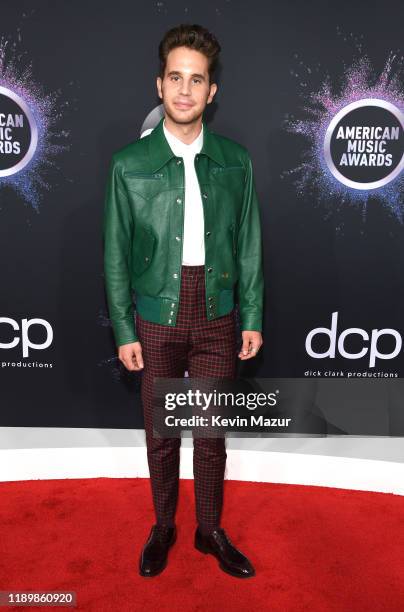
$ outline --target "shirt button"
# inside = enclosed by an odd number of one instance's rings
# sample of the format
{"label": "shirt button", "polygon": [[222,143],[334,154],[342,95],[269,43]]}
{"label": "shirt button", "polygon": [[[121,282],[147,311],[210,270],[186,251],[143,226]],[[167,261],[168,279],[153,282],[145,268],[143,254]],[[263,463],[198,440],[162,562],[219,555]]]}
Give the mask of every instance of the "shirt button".
{"label": "shirt button", "polygon": [[182,204],[182,200],[179,196],[176,200],[176,202],[180,204],[181,202]]}
{"label": "shirt button", "polygon": [[177,273],[173,273],[173,278],[178,278],[178,274]]}

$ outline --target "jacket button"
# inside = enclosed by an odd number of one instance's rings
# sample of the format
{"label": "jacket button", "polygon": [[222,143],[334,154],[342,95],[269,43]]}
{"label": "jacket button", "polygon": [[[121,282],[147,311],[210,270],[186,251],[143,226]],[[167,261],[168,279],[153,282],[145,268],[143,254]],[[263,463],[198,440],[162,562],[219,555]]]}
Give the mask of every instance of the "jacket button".
{"label": "jacket button", "polygon": [[172,311],[171,310],[170,315],[173,315],[174,313],[174,311]]}
{"label": "jacket button", "polygon": [[172,319],[170,319],[169,318],[168,323],[171,323],[172,321]]}
{"label": "jacket button", "polygon": [[212,270],[212,269],[210,266],[207,271],[210,273]]}
{"label": "jacket button", "polygon": [[182,160],[180,159],[177,160],[177,165],[180,165],[182,162]]}
{"label": "jacket button", "polygon": [[213,303],[212,305],[211,303],[209,306],[210,309],[213,309],[214,307]]}
{"label": "jacket button", "polygon": [[171,307],[174,308],[175,307],[175,303],[171,303]]}
{"label": "jacket button", "polygon": [[146,262],[149,261],[149,257],[146,256],[145,259]]}
{"label": "jacket button", "polygon": [[182,200],[179,196],[176,200],[176,202],[180,204],[181,202],[182,204]]}
{"label": "jacket button", "polygon": [[211,232],[209,231],[207,231],[206,234],[206,236],[210,236]]}
{"label": "jacket button", "polygon": [[203,193],[202,196],[206,199],[208,196],[206,193]]}
{"label": "jacket button", "polygon": [[173,273],[173,278],[178,278],[178,274],[177,273]]}
{"label": "jacket button", "polygon": [[214,300],[213,299],[213,297],[211,296],[207,299],[210,301]]}
{"label": "jacket button", "polygon": [[176,235],[176,240],[179,241],[181,241],[181,237],[177,236]]}

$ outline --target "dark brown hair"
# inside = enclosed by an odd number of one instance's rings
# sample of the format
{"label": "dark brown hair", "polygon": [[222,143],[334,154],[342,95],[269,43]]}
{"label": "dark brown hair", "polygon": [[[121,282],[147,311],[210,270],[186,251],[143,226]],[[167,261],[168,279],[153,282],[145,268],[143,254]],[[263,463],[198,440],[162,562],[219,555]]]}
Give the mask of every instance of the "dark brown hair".
{"label": "dark brown hair", "polygon": [[177,47],[184,46],[198,51],[204,54],[208,60],[208,70],[210,83],[216,69],[221,48],[219,43],[214,35],[205,28],[197,24],[181,24],[167,31],[159,45],[158,51],[160,63],[160,71],[159,75],[162,79],[165,73],[167,58],[170,51]]}

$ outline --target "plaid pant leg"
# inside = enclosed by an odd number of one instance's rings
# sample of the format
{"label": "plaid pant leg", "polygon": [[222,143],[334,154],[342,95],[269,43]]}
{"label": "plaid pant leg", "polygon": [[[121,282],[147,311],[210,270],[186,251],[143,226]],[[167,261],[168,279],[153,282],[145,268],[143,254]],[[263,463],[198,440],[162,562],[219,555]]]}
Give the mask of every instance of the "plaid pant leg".
{"label": "plaid pant leg", "polygon": [[[237,344],[235,310],[215,320],[208,320],[206,315],[205,296],[205,273],[201,270],[198,274],[195,290],[194,324],[190,336],[190,349],[188,353],[188,372],[190,377],[198,378],[207,377],[220,378],[224,377],[234,379],[236,375],[237,353]],[[193,437],[194,449],[193,461],[196,516],[199,527],[205,533],[220,526],[223,501],[224,477],[227,455],[224,435],[223,437],[207,438]]]}
{"label": "plaid pant leg", "polygon": [[155,377],[165,377],[170,378],[183,377],[186,368],[187,330],[181,319],[177,327],[166,326],[144,320],[136,312],[136,327],[138,336],[141,343],[144,368],[142,372],[141,393],[145,426],[147,453],[154,509],[157,523],[162,525],[173,526],[175,522],[175,515],[178,498],[180,446],[182,438],[163,438],[153,437],[153,386]]}

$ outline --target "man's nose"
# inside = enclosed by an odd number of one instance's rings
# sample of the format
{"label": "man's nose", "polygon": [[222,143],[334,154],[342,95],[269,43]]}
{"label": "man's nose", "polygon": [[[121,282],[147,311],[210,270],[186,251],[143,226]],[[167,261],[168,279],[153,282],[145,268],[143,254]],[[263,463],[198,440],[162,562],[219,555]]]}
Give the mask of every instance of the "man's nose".
{"label": "man's nose", "polygon": [[182,85],[179,92],[185,95],[189,95],[190,91],[190,87],[191,85],[189,81],[183,80],[182,83]]}

